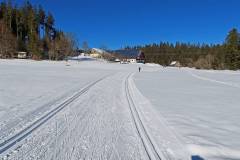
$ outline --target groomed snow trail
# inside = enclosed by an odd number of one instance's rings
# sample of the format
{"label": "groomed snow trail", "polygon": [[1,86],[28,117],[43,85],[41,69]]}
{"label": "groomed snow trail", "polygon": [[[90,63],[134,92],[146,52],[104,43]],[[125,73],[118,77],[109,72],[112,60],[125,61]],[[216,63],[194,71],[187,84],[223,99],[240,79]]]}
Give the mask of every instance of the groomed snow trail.
{"label": "groomed snow trail", "polygon": [[[19,132],[13,136],[7,139],[6,139],[1,143],[0,144],[0,155],[3,155],[8,153],[9,150],[13,149],[13,150],[17,148],[18,150],[21,146],[21,141],[25,140],[23,139],[25,138],[45,123],[68,105],[85,93],[92,87],[96,84],[104,79],[109,76],[105,76],[105,77],[99,79],[94,82],[93,82],[86,86],[82,89],[66,100],[60,104],[52,110],[47,113],[41,117]],[[9,155],[5,155],[7,156]]]}
{"label": "groomed snow trail", "polygon": [[71,66],[66,66],[64,62],[33,61],[27,60],[0,60],[0,143],[13,136],[23,129],[27,127],[42,116],[55,108],[89,83],[113,72],[110,70],[101,69],[101,66],[97,64],[99,68],[92,69],[90,64],[71,63]]}
{"label": "groomed snow trail", "polygon": [[149,158],[144,146],[141,139],[136,131],[136,127],[131,117],[128,103],[125,92],[126,76],[129,73],[123,72],[106,78],[93,86],[84,94],[74,100],[43,125],[38,128],[28,137],[20,148],[11,153],[10,159],[22,159],[26,160],[31,159],[60,159],[64,160],[95,159],[123,159],[130,160],[142,159],[144,160]]}
{"label": "groomed snow trail", "polygon": [[136,86],[133,79],[133,74],[127,79],[128,85],[127,84],[128,91],[127,91],[130,96],[132,107],[134,111],[134,115],[138,122],[137,127],[138,127],[147,147],[146,148],[150,151],[147,153],[151,153],[151,159],[174,160],[187,160],[191,159],[191,154],[186,150],[186,146],[179,135],[172,129],[169,126],[167,122],[162,115],[159,115],[155,108],[146,97],[143,96]]}
{"label": "groomed snow trail", "polygon": [[143,123],[138,111],[133,100],[129,90],[129,76],[130,78],[131,74],[129,74],[125,82],[125,87],[126,95],[128,102],[128,103],[132,117],[133,120],[136,127],[137,132],[140,138],[145,149],[149,159],[152,160],[160,160],[165,159],[163,155],[157,150],[155,145],[154,145],[153,141],[149,135],[149,134],[146,129],[146,128]]}

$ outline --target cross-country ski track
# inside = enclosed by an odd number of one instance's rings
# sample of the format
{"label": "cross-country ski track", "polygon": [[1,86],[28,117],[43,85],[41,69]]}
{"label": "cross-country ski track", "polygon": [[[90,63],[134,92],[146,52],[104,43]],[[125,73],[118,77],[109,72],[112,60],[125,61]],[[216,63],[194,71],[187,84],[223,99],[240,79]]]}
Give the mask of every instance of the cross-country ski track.
{"label": "cross-country ski track", "polygon": [[[45,115],[44,115],[40,118],[24,129],[19,132],[15,135],[5,140],[3,141],[5,142],[0,143],[0,155],[8,154],[7,153],[7,151],[15,147],[16,149],[16,145],[30,134],[35,130],[37,129],[55,115],[68,105],[85,93],[92,87],[97,83],[109,76],[105,76],[105,77],[98,79],[98,80],[91,83],[83,88],[78,92],[73,95],[73,96],[66,100],[58,106],[49,112]],[[17,147],[19,147],[18,145]]]}
{"label": "cross-country ski track", "polygon": [[149,134],[145,128],[144,124],[142,121],[137,109],[136,108],[135,104],[131,96],[128,85],[129,85],[128,80],[131,75],[130,73],[125,82],[126,95],[130,110],[132,117],[133,120],[136,127],[136,129],[141,140],[145,149],[149,159],[152,160],[159,160],[163,159],[163,156],[160,156],[159,150],[158,152],[156,148],[156,147],[153,143],[151,138],[150,138]]}

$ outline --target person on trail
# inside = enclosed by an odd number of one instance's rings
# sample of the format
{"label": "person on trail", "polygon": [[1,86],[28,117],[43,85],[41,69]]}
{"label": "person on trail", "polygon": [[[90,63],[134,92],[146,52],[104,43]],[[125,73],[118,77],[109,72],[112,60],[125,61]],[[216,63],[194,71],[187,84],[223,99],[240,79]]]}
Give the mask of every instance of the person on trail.
{"label": "person on trail", "polygon": [[137,68],[139,69],[139,72],[141,72],[141,67]]}

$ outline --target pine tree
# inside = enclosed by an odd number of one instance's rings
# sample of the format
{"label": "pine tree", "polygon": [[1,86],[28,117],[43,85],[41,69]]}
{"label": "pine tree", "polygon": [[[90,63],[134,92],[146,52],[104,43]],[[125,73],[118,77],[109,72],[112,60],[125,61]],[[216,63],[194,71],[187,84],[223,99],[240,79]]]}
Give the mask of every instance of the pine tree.
{"label": "pine tree", "polygon": [[52,36],[54,28],[53,25],[54,27],[54,20],[53,16],[49,11],[47,18],[46,19],[45,28],[45,32],[46,36],[50,39],[52,39]]}
{"label": "pine tree", "polygon": [[225,46],[226,53],[225,62],[229,69],[240,69],[240,37],[238,32],[237,29],[233,28],[228,34],[226,39]]}
{"label": "pine tree", "polygon": [[9,26],[5,24],[3,20],[0,20],[0,53],[1,57],[5,58],[9,58],[14,57],[14,53],[16,52],[17,43],[16,39],[12,33],[11,34],[11,30],[7,27]]}
{"label": "pine tree", "polygon": [[40,25],[43,32],[43,38],[45,34],[45,32],[44,34],[45,30],[45,26],[46,16],[45,12],[42,7],[43,6],[39,6],[38,14],[39,18]]}
{"label": "pine tree", "polygon": [[[53,53],[55,52],[59,52],[59,50],[65,50],[67,55],[72,51],[73,46],[71,42],[72,38],[66,34],[62,32],[57,31],[54,26],[54,20],[55,22],[53,15],[49,12],[47,16],[44,10],[41,6],[36,7],[32,5],[29,1],[25,1],[25,3],[20,7],[14,6],[11,0],[6,0],[0,3],[0,15],[1,27],[5,30],[1,32],[1,52],[5,54],[9,51],[9,44],[13,45],[13,50],[15,50],[13,43],[10,43],[10,39],[15,43],[17,38],[17,49],[20,51],[27,51],[30,56],[35,59],[39,59],[43,57],[49,57],[49,59],[62,59],[61,56],[55,56],[60,53]],[[6,56],[10,58],[14,55],[13,54]],[[49,54],[48,51],[53,51]],[[59,47],[61,49],[55,49]],[[8,35],[8,38],[5,36]]]}
{"label": "pine tree", "polygon": [[88,43],[87,41],[84,41],[82,45],[82,49],[87,53],[89,52],[89,48]]}

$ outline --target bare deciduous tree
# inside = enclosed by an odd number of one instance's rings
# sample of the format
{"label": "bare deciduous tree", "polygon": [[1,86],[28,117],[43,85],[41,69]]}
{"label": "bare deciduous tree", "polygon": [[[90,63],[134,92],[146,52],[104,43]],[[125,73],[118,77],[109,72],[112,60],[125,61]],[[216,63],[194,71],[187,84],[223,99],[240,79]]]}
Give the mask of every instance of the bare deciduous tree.
{"label": "bare deciduous tree", "polygon": [[82,49],[86,52],[90,51],[89,50],[89,46],[87,41],[84,41],[82,45]]}
{"label": "bare deciduous tree", "polygon": [[0,21],[0,57],[5,58],[13,58],[15,53],[16,53],[17,43],[16,39],[9,29],[8,28],[6,24],[2,21]]}
{"label": "bare deciduous tree", "polygon": [[61,60],[67,57],[68,56],[72,56],[77,47],[77,41],[73,34],[67,33],[69,34],[62,33],[64,32],[59,32],[55,40],[51,42],[50,47],[49,54],[51,58],[49,59],[60,60]]}

